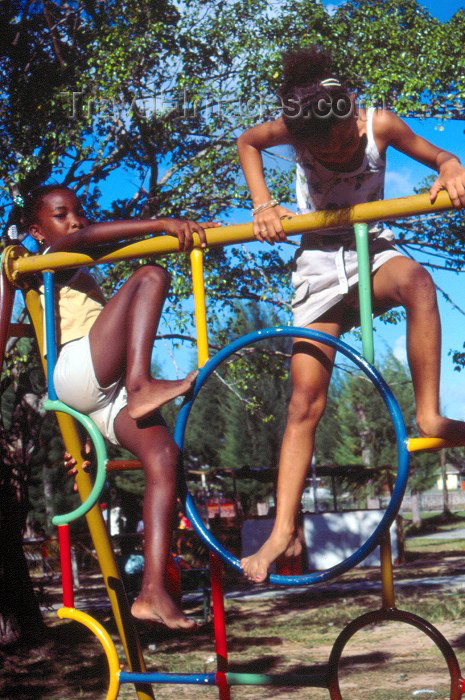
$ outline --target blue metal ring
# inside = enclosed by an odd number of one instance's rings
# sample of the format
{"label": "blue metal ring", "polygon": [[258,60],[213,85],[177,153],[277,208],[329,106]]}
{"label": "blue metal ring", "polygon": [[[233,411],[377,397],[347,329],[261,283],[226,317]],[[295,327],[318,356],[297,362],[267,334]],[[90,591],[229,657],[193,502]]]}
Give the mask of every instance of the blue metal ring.
{"label": "blue metal ring", "polygon": [[[270,574],[269,581],[274,584],[291,585],[302,585],[319,583],[341,575],[366,558],[378,545],[382,535],[389,529],[400,507],[404,494],[409,473],[409,453],[407,449],[407,433],[401,410],[396,399],[380,373],[359,354],[344,342],[327,334],[305,328],[287,327],[276,327],[253,332],[237,339],[221,350],[204,365],[197,377],[191,398],[183,404],[179,412],[174,432],[174,438],[179,448],[183,449],[186,425],[193,404],[200,389],[215,369],[226,359],[244,347],[255,342],[277,337],[303,338],[307,340],[320,342],[337,350],[358,366],[373,383],[384,401],[393,423],[397,442],[398,471],[393,493],[389,504],[380,522],[371,535],[352,555],[329,569],[306,575],[285,576]],[[208,547],[219,555],[222,560],[241,572],[240,562],[217,541],[203,523],[198,513],[192,497],[188,492],[184,481],[186,497],[185,506],[188,517],[199,536]]]}

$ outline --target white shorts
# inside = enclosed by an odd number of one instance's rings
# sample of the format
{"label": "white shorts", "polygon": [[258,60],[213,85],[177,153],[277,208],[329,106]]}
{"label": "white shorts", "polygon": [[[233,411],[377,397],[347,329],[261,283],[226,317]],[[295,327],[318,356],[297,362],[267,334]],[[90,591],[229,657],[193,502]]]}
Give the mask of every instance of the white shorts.
{"label": "white shorts", "polygon": [[114,430],[114,422],[118,414],[127,404],[127,394],[123,378],[105,388],[99,386],[93,366],[90,348],[89,336],[87,335],[79,339],[65,344],[60,351],[54,373],[54,386],[59,399],[72,408],[89,416],[93,420],[104,437],[114,444],[119,445]]}
{"label": "white shorts", "polygon": [[[358,281],[358,265],[354,237],[345,238],[317,235],[311,237],[311,243],[299,248],[295,257],[295,267],[292,277],[294,295],[291,303],[293,312],[295,326],[304,327],[314,322],[341,300]],[[371,272],[375,271],[391,258],[403,255],[401,251],[393,245],[394,235],[389,229],[385,229],[382,233],[369,241],[370,263]]]}

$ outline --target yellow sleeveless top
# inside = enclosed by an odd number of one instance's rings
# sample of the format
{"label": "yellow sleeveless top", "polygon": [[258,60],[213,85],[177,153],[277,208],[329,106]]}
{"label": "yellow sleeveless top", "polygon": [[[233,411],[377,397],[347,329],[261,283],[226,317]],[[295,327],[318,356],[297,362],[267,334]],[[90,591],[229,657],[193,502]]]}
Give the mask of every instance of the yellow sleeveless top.
{"label": "yellow sleeveless top", "polygon": [[[58,347],[73,340],[76,340],[88,334],[96,319],[102,310],[105,303],[105,299],[101,290],[95,279],[84,269],[79,269],[66,283],[55,285],[55,316],[57,320],[56,329],[57,343]],[[45,337],[45,314],[44,291],[43,285],[39,289],[41,302],[44,313],[44,335]],[[44,336],[44,355],[46,353],[46,341]]]}

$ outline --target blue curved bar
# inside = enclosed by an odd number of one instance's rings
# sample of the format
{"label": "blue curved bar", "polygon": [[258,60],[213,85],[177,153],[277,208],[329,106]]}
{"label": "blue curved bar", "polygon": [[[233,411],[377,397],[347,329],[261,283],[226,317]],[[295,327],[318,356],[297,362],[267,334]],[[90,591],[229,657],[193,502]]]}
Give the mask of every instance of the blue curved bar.
{"label": "blue curved bar", "polygon": [[[287,327],[277,327],[256,331],[236,339],[210,359],[200,370],[195,383],[191,398],[184,403],[179,412],[174,432],[174,438],[179,448],[183,449],[186,425],[193,403],[201,388],[213,371],[227,358],[244,347],[255,342],[277,337],[286,337],[301,338],[326,344],[340,352],[355,364],[372,381],[384,402],[393,422],[397,443],[398,472],[391,500],[380,522],[371,535],[353,554],[333,567],[307,575],[285,576],[270,574],[269,581],[274,584],[291,585],[305,585],[318,583],[329,580],[344,573],[367,557],[378,545],[382,535],[389,529],[400,507],[407,483],[409,472],[409,453],[407,449],[407,432],[400,407],[395,397],[380,373],[357,352],[344,342],[327,334],[305,328]],[[238,559],[225,549],[205,526],[200,517],[184,480],[185,500],[186,513],[194,528],[206,545],[220,556],[223,561],[240,572],[241,567]]]}

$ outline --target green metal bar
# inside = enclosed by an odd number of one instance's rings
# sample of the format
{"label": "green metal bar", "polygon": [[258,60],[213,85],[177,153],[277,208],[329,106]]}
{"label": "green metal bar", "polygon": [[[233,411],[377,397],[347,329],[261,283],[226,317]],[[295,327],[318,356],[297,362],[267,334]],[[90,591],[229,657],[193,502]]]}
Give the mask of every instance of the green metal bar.
{"label": "green metal bar", "polygon": [[365,358],[370,364],[374,364],[373,322],[371,292],[371,280],[369,258],[368,235],[368,225],[364,223],[356,223],[354,227],[358,263],[359,285],[359,301],[363,354]]}
{"label": "green metal bar", "polygon": [[293,673],[279,675],[244,673],[227,672],[225,675],[228,685],[249,685],[272,686],[285,686],[316,687],[327,688],[327,670],[323,667],[320,671],[316,671],[312,674],[291,674]]}
{"label": "green metal bar", "polygon": [[71,408],[59,400],[46,400],[43,407],[47,410],[68,414],[80,422],[88,433],[93,443],[95,449],[97,461],[97,467],[96,476],[93,487],[88,497],[79,507],[67,514],[57,515],[52,518],[53,525],[63,525],[75,520],[84,515],[96,504],[105,483],[106,477],[106,470],[107,456],[105,444],[102,436],[91,418]]}

